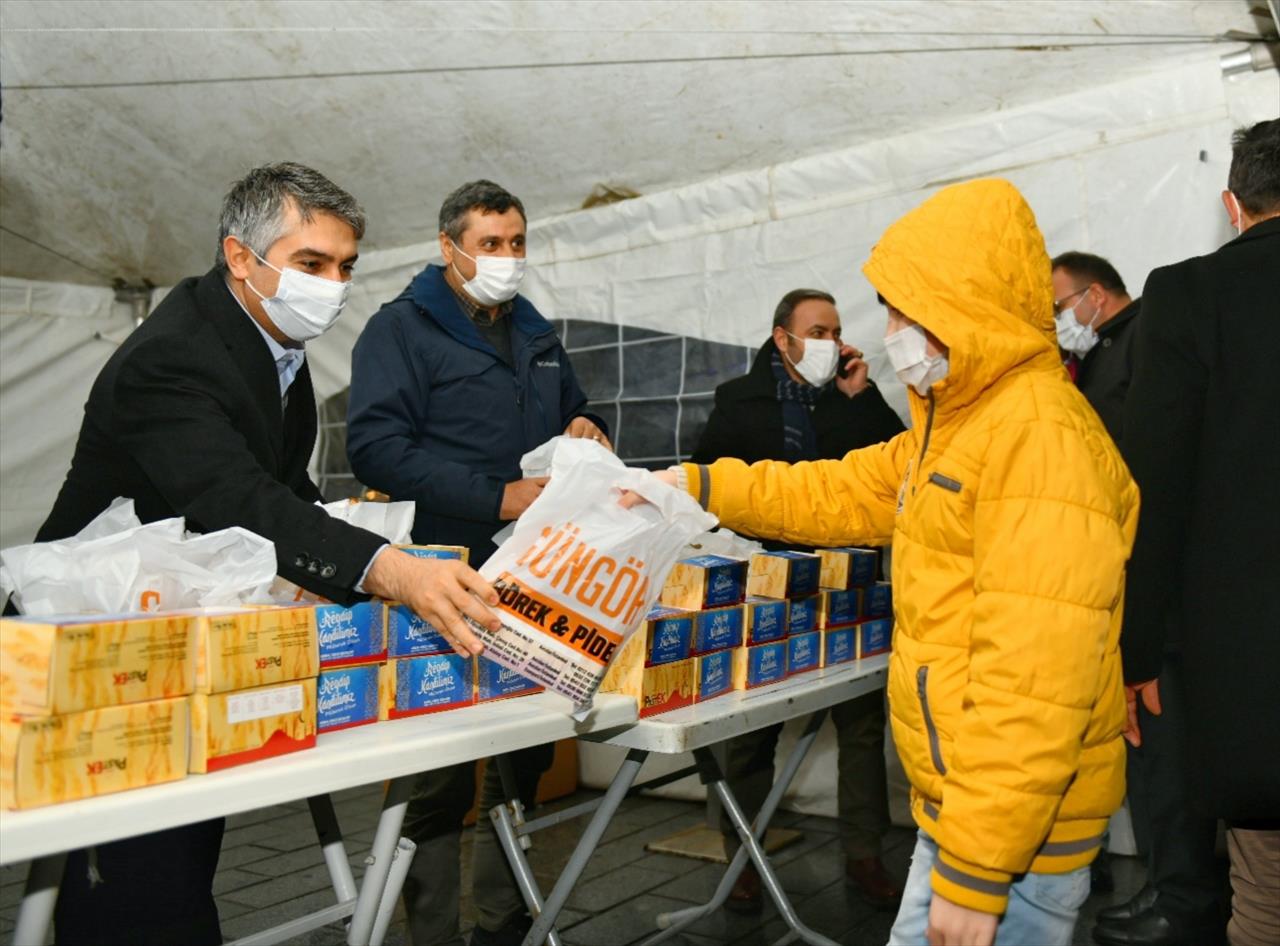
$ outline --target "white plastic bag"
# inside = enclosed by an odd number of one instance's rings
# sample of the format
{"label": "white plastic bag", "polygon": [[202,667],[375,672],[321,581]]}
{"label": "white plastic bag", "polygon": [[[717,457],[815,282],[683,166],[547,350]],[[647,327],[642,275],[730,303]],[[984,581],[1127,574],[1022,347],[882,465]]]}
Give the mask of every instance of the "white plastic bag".
{"label": "white plastic bag", "polygon": [[[578,712],[588,707],[612,657],[641,622],[659,596],[667,575],[687,541],[715,525],[716,520],[683,492],[666,485],[647,471],[628,468],[599,442],[565,437],[554,447],[549,484],[517,522],[515,530],[479,571],[500,591],[498,613],[504,625],[494,634],[474,624],[490,659],[572,699]],[[623,490],[632,490],[650,501],[626,510],[618,503]]]}
{"label": "white plastic bag", "polygon": [[749,561],[754,553],[764,551],[763,543],[743,537],[724,527],[698,535],[687,544],[680,556],[681,559],[703,555],[716,555]]}
{"label": "white plastic bag", "polygon": [[270,602],[268,590],[276,575],[274,544],[240,527],[200,535],[186,533],[181,517],[141,525],[131,500],[119,498],[71,539],[14,547],[0,552],[0,588],[6,594],[12,593],[15,606],[26,615],[120,613]]}

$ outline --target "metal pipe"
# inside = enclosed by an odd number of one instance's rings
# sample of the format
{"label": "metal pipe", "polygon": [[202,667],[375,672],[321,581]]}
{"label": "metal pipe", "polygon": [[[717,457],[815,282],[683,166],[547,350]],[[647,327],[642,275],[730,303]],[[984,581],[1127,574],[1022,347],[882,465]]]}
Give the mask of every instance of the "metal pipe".
{"label": "metal pipe", "polygon": [[1250,44],[1244,49],[1222,55],[1219,60],[1222,73],[1224,77],[1250,72],[1255,72],[1280,68],[1280,42],[1256,42]]}
{"label": "metal pipe", "polygon": [[328,868],[336,899],[340,903],[353,900],[359,895],[351,869],[342,834],[330,796],[312,796],[307,799],[319,842]]}
{"label": "metal pipe", "polygon": [[394,913],[395,907],[415,853],[417,845],[409,839],[400,837],[378,908],[370,939],[370,946],[381,946]]}
{"label": "metal pipe", "polygon": [[399,842],[405,814],[416,775],[395,778],[389,784],[376,830],[372,849],[366,861],[367,867],[361,883],[360,892],[348,932],[347,943],[351,946],[369,946],[377,913],[390,872],[392,861]]}
{"label": "metal pipe", "polygon": [[24,894],[12,940],[14,946],[43,946],[51,923],[67,856],[66,852],[35,859],[29,868]]}

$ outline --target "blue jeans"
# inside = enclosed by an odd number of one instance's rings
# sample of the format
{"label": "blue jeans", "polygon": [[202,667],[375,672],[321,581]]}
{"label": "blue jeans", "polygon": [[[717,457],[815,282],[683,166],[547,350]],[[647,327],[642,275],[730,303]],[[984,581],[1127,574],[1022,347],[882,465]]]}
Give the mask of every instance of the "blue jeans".
{"label": "blue jeans", "polygon": [[[1011,886],[1008,907],[998,926],[995,946],[1070,946],[1079,909],[1090,893],[1090,872],[1087,866],[1065,874],[1026,873]],[[889,938],[889,946],[927,946],[926,930],[932,895],[930,874],[938,853],[938,846],[921,830],[915,847],[899,911]]]}

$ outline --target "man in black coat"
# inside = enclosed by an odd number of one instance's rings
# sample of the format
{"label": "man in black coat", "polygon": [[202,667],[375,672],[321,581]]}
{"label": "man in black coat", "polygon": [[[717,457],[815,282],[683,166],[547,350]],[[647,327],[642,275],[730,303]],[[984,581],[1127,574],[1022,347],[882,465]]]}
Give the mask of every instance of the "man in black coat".
{"label": "man in black coat", "polygon": [[[286,163],[257,168],[231,188],[223,203],[216,265],[208,274],[182,280],[108,361],[92,386],[69,474],[36,541],[58,540],[75,534],[119,496],[131,498],[142,522],[181,516],[193,532],[241,526],[274,542],[280,575],[319,595],[347,604],[371,594],[404,601],[448,635],[460,653],[478,653],[483,648],[462,620],[462,613],[496,627],[496,618],[471,593],[496,602],[491,586],[460,562],[421,560],[389,547],[380,536],[336,520],[315,504],[322,495],[306,473],[317,431],[314,394],[302,344],[332,326],[345,302],[364,226],[364,214],[352,197],[310,167]],[[58,944],[128,943],[132,946],[216,946],[222,939],[212,891],[224,824],[220,819],[104,845],[69,855],[54,916]]]}
{"label": "man in black coat", "polygon": [[[771,338],[762,346],[748,374],[717,387],[714,408],[691,460],[706,464],[722,457],[735,457],[750,463],[765,459],[797,461],[843,457],[849,451],[888,440],[905,428],[870,379],[860,351],[842,342],[840,320],[831,294],[800,288],[787,293],[776,308]],[[884,747],[884,694],[878,691],[832,707],[838,742],[838,808],[848,881],[876,906],[891,907],[901,898],[901,885],[889,876],[881,860],[881,839],[889,825]],[[738,737],[728,745],[727,778],[748,819],[755,817],[772,783],[779,725]],[[762,905],[759,875],[749,863],[732,890],[728,906],[739,912],[756,912]],[[737,849],[737,836],[726,818],[721,825],[729,855]]]}
{"label": "man in black coat", "polygon": [[1140,312],[1141,300],[1131,299],[1119,274],[1106,259],[1092,254],[1072,251],[1057,256],[1052,262],[1052,279],[1055,297],[1054,308],[1059,346],[1069,354],[1068,366],[1079,389],[1097,413],[1114,441],[1119,444],[1122,438],[1124,404],[1132,374],[1132,346],[1135,322]]}
{"label": "man in black coat", "polygon": [[[1280,942],[1280,704],[1275,673],[1280,664],[1280,602],[1276,587],[1276,539],[1280,532],[1280,427],[1276,413],[1280,390],[1276,359],[1280,346],[1280,119],[1236,131],[1224,205],[1239,236],[1213,253],[1152,271],[1144,290],[1144,314],[1135,344],[1136,366],[1126,406],[1123,454],[1142,492],[1142,510],[1129,573],[1121,647],[1130,706],[1130,742],[1138,744],[1150,713],[1159,712],[1166,683],[1160,677],[1170,634],[1180,643],[1186,670],[1181,689],[1186,708],[1188,798],[1204,816],[1226,819],[1234,898],[1228,936],[1233,944]],[[1153,938],[1171,924],[1156,911],[1151,922]]]}

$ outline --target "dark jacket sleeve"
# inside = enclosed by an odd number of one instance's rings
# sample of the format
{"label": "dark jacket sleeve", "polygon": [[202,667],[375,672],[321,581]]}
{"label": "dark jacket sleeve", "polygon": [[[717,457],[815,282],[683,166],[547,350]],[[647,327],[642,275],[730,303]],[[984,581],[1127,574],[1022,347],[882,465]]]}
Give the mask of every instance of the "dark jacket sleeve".
{"label": "dark jacket sleeve", "polygon": [[696,447],[690,458],[690,462],[697,464],[707,464],[723,457],[732,457],[743,458],[740,449],[740,435],[736,436],[727,411],[722,407],[717,393],[716,402],[703,430]]}
{"label": "dark jacket sleeve", "polygon": [[858,449],[887,441],[901,433],[905,428],[897,413],[887,404],[879,388],[869,381],[867,388],[851,398],[845,398],[847,411],[845,424],[851,438],[849,450]]}
{"label": "dark jacket sleeve", "polygon": [[1171,585],[1180,582],[1183,549],[1192,501],[1208,373],[1200,354],[1208,349],[1196,332],[1208,317],[1197,317],[1185,264],[1156,270],[1149,277],[1143,297],[1144,314],[1135,327],[1134,373],[1124,410],[1122,454],[1140,490],[1141,508],[1134,550],[1128,567],[1121,647],[1125,679],[1131,683],[1154,679],[1160,674]]}
{"label": "dark jacket sleeve", "polygon": [[559,359],[561,366],[561,418],[560,433],[573,420],[579,416],[586,417],[600,429],[606,436],[610,436],[608,425],[600,416],[586,410],[588,399],[577,379],[567,352],[560,346],[559,351]]}
{"label": "dark jacket sleeve", "polygon": [[226,383],[196,351],[168,336],[143,342],[121,366],[115,383],[113,428],[118,443],[147,475],[155,489],[174,510],[209,532],[238,525],[274,542],[280,575],[315,593],[344,604],[358,599],[353,590],[385,539],[337,520],[278,480],[257,461],[224,402]]}
{"label": "dark jacket sleeve", "polygon": [[410,361],[411,351],[393,318],[384,310],[370,319],[353,349],[346,449],[353,473],[363,484],[389,494],[395,500],[417,502],[457,518],[491,522],[497,520],[505,484],[498,477],[478,472],[461,463],[440,458],[422,446],[419,432],[425,424],[430,383],[418,377]]}

